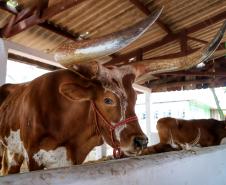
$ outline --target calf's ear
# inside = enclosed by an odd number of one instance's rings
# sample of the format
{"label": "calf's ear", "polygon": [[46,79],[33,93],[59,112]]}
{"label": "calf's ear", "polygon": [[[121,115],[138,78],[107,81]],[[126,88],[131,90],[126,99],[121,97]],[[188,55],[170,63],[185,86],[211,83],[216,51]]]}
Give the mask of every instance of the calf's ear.
{"label": "calf's ear", "polygon": [[89,85],[83,86],[73,83],[64,83],[60,85],[59,90],[60,94],[64,96],[67,99],[71,101],[88,101],[92,99],[93,93],[93,86]]}

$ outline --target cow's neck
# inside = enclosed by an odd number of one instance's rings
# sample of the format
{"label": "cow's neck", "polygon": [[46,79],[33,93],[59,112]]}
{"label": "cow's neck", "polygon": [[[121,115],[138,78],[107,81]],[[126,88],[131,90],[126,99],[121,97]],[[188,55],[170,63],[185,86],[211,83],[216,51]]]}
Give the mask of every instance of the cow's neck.
{"label": "cow's neck", "polygon": [[72,158],[74,164],[80,164],[84,161],[86,157],[89,153],[94,147],[99,146],[103,144],[103,139],[100,133],[99,132],[95,121],[96,117],[95,113],[92,108],[92,106],[90,106],[89,111],[88,118],[86,122],[85,124],[84,122],[84,127],[83,132],[82,132],[76,137],[80,139],[76,139],[80,141],[74,144],[76,144],[76,149],[71,149],[73,150],[71,154],[70,158]]}

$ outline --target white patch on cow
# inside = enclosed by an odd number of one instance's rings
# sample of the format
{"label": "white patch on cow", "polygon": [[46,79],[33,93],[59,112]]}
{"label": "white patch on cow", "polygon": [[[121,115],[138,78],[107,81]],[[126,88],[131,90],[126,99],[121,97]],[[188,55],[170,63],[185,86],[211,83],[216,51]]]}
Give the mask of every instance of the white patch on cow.
{"label": "white patch on cow", "polygon": [[9,160],[8,158],[9,164],[9,169],[13,166],[17,166],[19,164],[13,159],[15,158],[10,158]]}
{"label": "white patch on cow", "polygon": [[[126,118],[126,116],[125,115],[128,104],[128,97],[125,88],[123,84],[123,77],[129,74],[134,74],[133,68],[129,66],[123,66],[119,68],[116,68],[110,69],[100,66],[99,67],[101,68],[100,73],[98,77],[98,80],[102,83],[102,87],[103,87],[105,91],[109,91],[115,94],[119,99],[120,104],[120,108],[121,116],[119,121],[125,120]],[[127,127],[126,123],[125,125],[120,126],[115,129],[115,132],[116,138],[119,142],[120,140],[120,133]],[[115,125],[116,123],[111,122],[112,125]],[[114,82],[117,81],[117,83]]]}
{"label": "white patch on cow", "polygon": [[191,150],[197,148],[201,147],[200,146],[199,143],[201,136],[201,130],[202,129],[198,128],[198,133],[195,139],[189,143],[181,144],[179,144],[183,150]]}
{"label": "white patch on cow", "polygon": [[117,140],[120,141],[120,133],[128,126],[125,124],[120,126],[119,126],[115,128],[115,135]]}
{"label": "white patch on cow", "polygon": [[172,148],[178,148],[179,146],[175,143],[172,135],[172,131],[170,129],[170,137],[168,142],[169,146],[170,144]]}
{"label": "white patch on cow", "polygon": [[224,137],[223,139],[222,137],[222,141],[221,139],[220,145],[225,145],[226,143],[226,137]]}
{"label": "white patch on cow", "polygon": [[[118,70],[114,70],[114,69],[110,71],[106,68],[103,68],[101,71],[101,75],[99,76],[99,80],[100,80],[105,91],[109,91],[115,94],[119,99],[120,104],[120,108],[121,116],[119,121],[121,121],[125,119],[125,114],[128,103],[127,96],[122,80],[124,75],[131,73],[131,70],[124,70],[120,71]],[[126,128],[126,125],[124,125],[117,127],[115,130],[116,139],[119,141],[120,141],[120,134],[123,129]],[[112,125],[115,125],[116,123],[111,122]],[[117,84],[113,81],[116,80],[117,82]]]}
{"label": "white patch on cow", "polygon": [[67,152],[65,147],[60,147],[54,150],[51,150],[47,151],[42,149],[33,156],[34,160],[41,166],[42,165],[48,169],[52,168],[56,168],[70,166],[72,165],[72,163],[71,161],[67,159]]}
{"label": "white patch on cow", "polygon": [[6,145],[8,151],[12,153],[16,153],[21,155],[24,156],[25,160],[28,161],[28,156],[27,152],[24,147],[23,142],[21,140],[20,135],[20,131],[19,129],[16,131],[12,131],[11,129],[10,134],[8,137],[5,137]]}

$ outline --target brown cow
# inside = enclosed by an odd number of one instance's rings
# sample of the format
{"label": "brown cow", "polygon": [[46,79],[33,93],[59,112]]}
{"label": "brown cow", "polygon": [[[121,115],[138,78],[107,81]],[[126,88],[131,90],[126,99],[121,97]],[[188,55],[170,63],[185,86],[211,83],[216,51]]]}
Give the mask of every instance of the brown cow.
{"label": "brown cow", "polygon": [[[134,109],[136,98],[136,93],[132,86],[137,74],[135,68],[127,66],[109,69],[95,62],[84,63],[84,61],[104,55],[113,53],[133,41],[155,22],[162,10],[161,9],[143,21],[131,27],[117,33],[111,34],[99,39],[78,42],[79,44],[70,43],[62,46],[56,55],[57,60],[65,62],[67,60],[77,62],[71,66],[66,66],[72,70],[64,69],[49,73],[37,78],[30,82],[22,84],[6,84],[0,88],[1,103],[0,108],[0,153],[6,162],[8,152],[13,156],[8,164],[8,169],[2,169],[6,173],[16,173],[20,171],[21,164],[24,160],[28,163],[29,170],[67,166],[74,164],[81,164],[89,152],[96,146],[101,145],[105,141],[114,148],[114,154],[117,158],[122,152],[129,156],[138,154],[142,148],[147,146],[147,138],[142,131],[139,125]],[[77,51],[70,51],[75,47]]]}
{"label": "brown cow", "polygon": [[226,137],[226,121],[220,121],[213,119],[200,119],[186,120],[173,118],[169,117],[165,117],[158,120],[157,124],[157,128],[160,141],[160,143],[149,147],[142,152],[142,154],[148,154],[166,152],[175,150],[179,150],[183,149],[188,150],[192,149],[194,147],[204,147],[218,145],[221,143],[222,139]]}
{"label": "brown cow", "polygon": [[[136,94],[132,86],[133,82],[139,80],[139,77],[146,73],[154,74],[156,72],[174,70],[184,68],[189,66],[189,61],[191,66],[204,60],[209,57],[218,46],[224,34],[226,23],[208,47],[202,48],[196,52],[188,56],[189,60],[187,62],[187,57],[175,59],[172,61],[164,60],[157,63],[149,62],[142,62],[124,66],[118,67],[107,68],[95,62],[84,63],[103,55],[108,55],[127,45],[140,35],[154,22],[161,12],[161,10],[140,23],[123,31],[109,35],[99,39],[89,40],[68,44],[61,47],[62,51],[57,53],[56,59],[71,70],[60,70],[43,75],[28,83],[17,85],[10,85],[3,87],[2,92],[9,92],[5,97],[0,107],[0,136],[2,147],[8,150],[13,155],[9,165],[8,173],[14,173],[19,172],[22,160],[26,161],[30,170],[59,167],[82,163],[89,152],[96,146],[101,145],[104,141],[113,147],[116,154],[120,154],[120,151],[129,156],[138,155],[147,144],[147,139],[141,130],[134,109],[136,98]],[[15,87],[10,92],[9,87]]]}

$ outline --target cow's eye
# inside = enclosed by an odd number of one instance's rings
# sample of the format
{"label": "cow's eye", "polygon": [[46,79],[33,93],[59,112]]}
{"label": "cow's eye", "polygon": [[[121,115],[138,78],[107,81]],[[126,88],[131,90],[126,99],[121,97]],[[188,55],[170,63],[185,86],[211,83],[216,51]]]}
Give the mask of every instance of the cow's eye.
{"label": "cow's eye", "polygon": [[104,101],[105,104],[113,104],[113,100],[109,98],[105,98]]}

